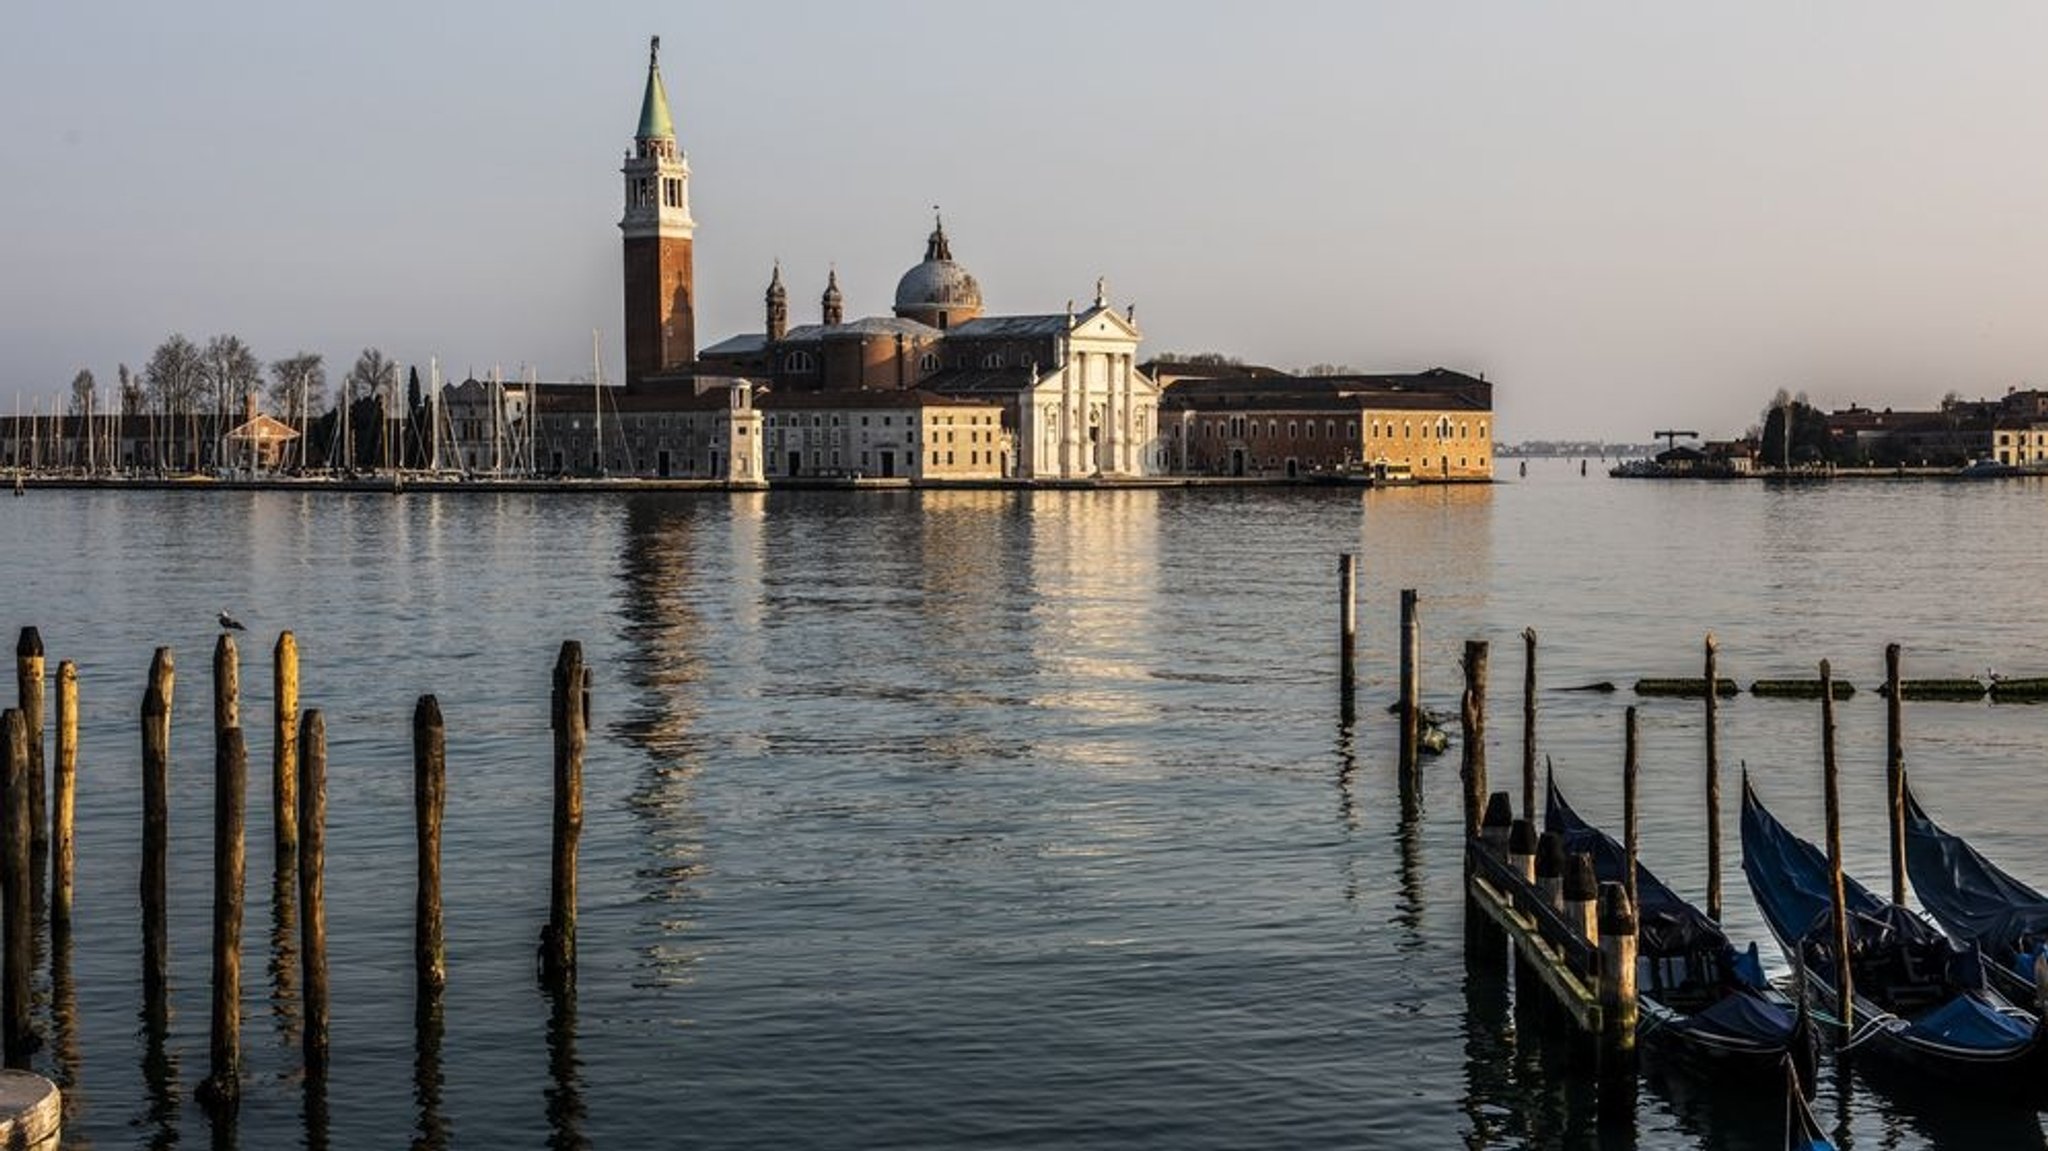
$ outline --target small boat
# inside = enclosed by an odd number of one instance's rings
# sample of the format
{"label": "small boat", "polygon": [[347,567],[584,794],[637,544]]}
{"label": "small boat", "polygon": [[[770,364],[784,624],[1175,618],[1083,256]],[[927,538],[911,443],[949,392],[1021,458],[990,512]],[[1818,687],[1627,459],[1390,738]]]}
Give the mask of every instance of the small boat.
{"label": "small boat", "polygon": [[1922,905],[1952,938],[1978,947],[1987,961],[1989,975],[2000,991],[2020,1002],[2033,1002],[2037,996],[2035,965],[2048,947],[2048,897],[1996,867],[1961,838],[1934,824],[1908,788],[1905,794],[1905,841],[1907,870]]}
{"label": "small boat", "polygon": [[1784,1072],[1787,1083],[1786,1092],[1786,1113],[1784,1146],[1787,1151],[1836,1151],[1836,1146],[1828,1137],[1811,1108],[1805,1095],[1799,1073],[1791,1059],[1784,1060]]}
{"label": "small boat", "polygon": [[1971,479],[2002,478],[2016,475],[2020,472],[2015,466],[1990,458],[1983,458],[1970,461],[1954,474],[1959,478]]}
{"label": "small boat", "polygon": [[[1849,876],[1842,877],[1850,941],[1854,1033],[1840,1048],[1845,1053],[1866,1050],[1920,1072],[1987,1090],[2037,1097],[2048,1087],[2048,1049],[2039,1020],[1987,987],[1979,951],[1956,946],[1929,921],[1872,893]],[[1825,1010],[1839,1010],[1835,984],[1838,960],[1833,937],[1830,874],[1827,855],[1780,824],[1763,806],[1744,773],[1742,815],[1743,868],[1757,906],[1789,959],[1803,974],[1809,996]]]}
{"label": "small boat", "polygon": [[[1638,861],[1637,869],[1639,1039],[1663,1044],[1717,1067],[1769,1072],[1791,1057],[1811,1073],[1814,1055],[1811,1031],[1795,1004],[1769,985],[1754,943],[1739,953],[1716,921],[1676,894]],[[1603,882],[1625,883],[1629,859],[1624,846],[1580,817],[1566,802],[1553,780],[1546,781],[1545,829],[1561,837],[1566,853],[1590,853],[1596,876]]]}

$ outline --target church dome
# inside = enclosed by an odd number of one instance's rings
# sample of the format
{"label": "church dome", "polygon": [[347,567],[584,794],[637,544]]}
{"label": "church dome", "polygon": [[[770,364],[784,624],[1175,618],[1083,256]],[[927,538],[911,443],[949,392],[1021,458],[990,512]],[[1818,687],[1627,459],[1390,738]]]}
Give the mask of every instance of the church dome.
{"label": "church dome", "polygon": [[924,260],[907,271],[898,282],[893,308],[897,315],[943,328],[951,321],[971,319],[980,316],[983,304],[978,282],[966,269],[952,259],[948,240],[940,222],[929,237]]}

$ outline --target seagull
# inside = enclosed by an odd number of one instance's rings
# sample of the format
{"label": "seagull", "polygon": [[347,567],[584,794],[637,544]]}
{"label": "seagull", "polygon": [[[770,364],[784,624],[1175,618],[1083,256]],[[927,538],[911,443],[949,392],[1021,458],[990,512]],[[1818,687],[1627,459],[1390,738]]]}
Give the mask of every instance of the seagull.
{"label": "seagull", "polygon": [[243,624],[231,616],[225,609],[218,614],[218,623],[221,628],[231,630],[246,630]]}

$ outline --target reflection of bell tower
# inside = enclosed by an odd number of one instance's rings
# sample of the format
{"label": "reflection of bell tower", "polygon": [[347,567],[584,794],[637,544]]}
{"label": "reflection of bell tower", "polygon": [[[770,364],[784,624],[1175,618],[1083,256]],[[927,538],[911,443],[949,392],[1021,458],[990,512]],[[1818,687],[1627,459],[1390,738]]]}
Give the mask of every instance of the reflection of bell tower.
{"label": "reflection of bell tower", "polygon": [[650,375],[689,365],[695,359],[692,242],[694,224],[688,208],[688,161],[677,145],[665,89],[658,68],[659,37],[651,39],[647,81],[634,145],[623,166],[625,206],[622,218],[626,381],[629,386]]}

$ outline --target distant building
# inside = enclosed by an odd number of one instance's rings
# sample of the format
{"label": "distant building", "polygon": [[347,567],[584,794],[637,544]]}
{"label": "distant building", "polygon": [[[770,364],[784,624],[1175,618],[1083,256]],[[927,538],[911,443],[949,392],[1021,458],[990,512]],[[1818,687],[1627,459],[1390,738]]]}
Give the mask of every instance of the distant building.
{"label": "distant building", "polygon": [[1331,376],[1252,376],[1182,379],[1167,390],[1160,402],[1175,469],[1193,475],[1298,477],[1316,474],[1357,474],[1428,481],[1484,481],[1493,478],[1491,384],[1450,369],[1436,368],[1421,373]]}

